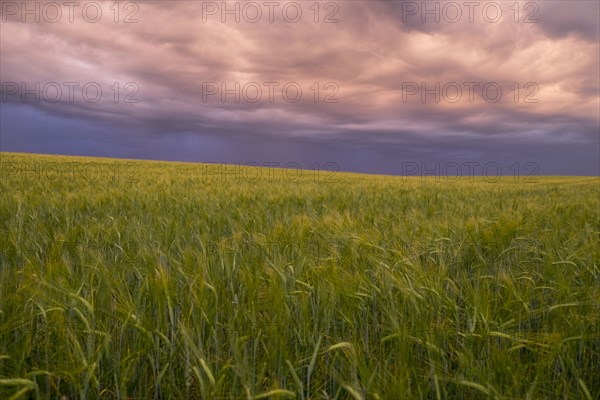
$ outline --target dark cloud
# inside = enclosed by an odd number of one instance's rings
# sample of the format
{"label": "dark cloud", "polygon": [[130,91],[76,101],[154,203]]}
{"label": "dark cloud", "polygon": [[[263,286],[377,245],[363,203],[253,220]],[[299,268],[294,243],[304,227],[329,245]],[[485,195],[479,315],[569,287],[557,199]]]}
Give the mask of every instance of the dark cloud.
{"label": "dark cloud", "polygon": [[597,43],[600,36],[600,2],[583,0],[581,1],[576,0],[574,1],[544,1],[537,2],[539,5],[539,14],[536,18],[541,29],[552,39],[557,39],[571,35],[575,35],[591,42]]}
{"label": "dark cloud", "polygon": [[[519,2],[519,22],[514,22],[510,2],[500,2],[504,18],[492,24],[476,11],[472,22],[464,12],[459,22],[433,21],[430,14],[424,23],[419,14],[405,15],[413,6],[424,7],[422,2],[359,1],[338,3],[337,23],[321,23],[330,10],[321,9],[320,23],[315,23],[308,3],[303,3],[303,19],[297,23],[285,22],[278,13],[274,23],[222,22],[218,14],[203,22],[203,2],[141,2],[136,24],[116,24],[108,17],[93,25],[80,19],[72,23],[22,23],[9,18],[1,24],[2,57],[0,61],[3,97],[2,150],[58,151],[59,146],[73,153],[97,154],[205,161],[227,161],[280,154],[304,158],[311,152],[324,159],[335,158],[350,169],[371,172],[395,172],[394,159],[450,160],[531,158],[548,163],[547,172],[598,173],[599,85],[598,2],[577,2],[577,7],[561,2],[538,2],[537,23],[522,23],[528,2]],[[102,87],[102,99],[93,103],[79,96],[72,101],[35,101],[34,96],[11,95],[7,82],[25,83],[29,89],[52,82],[94,83]],[[471,102],[465,90],[459,102],[435,101],[433,96],[407,95],[407,84],[425,85],[429,89],[454,82],[463,87],[466,82],[499,84],[503,91],[501,100],[492,104],[478,88]],[[236,83],[261,86],[262,96],[258,102],[234,101],[230,94],[223,103],[220,93],[205,97],[208,83],[234,88]],[[284,100],[280,89],[289,82],[302,87],[302,99],[295,104]],[[537,103],[524,103],[528,83],[535,83]],[[278,82],[274,101],[270,101],[266,82]],[[122,102],[135,89],[136,104]],[[323,103],[324,96],[335,93],[336,103]],[[114,82],[119,82],[119,101],[114,102]],[[314,83],[319,82],[319,102],[314,102]],[[561,157],[569,162],[557,161],[561,148],[570,153]],[[520,96],[515,102],[515,86]]]}

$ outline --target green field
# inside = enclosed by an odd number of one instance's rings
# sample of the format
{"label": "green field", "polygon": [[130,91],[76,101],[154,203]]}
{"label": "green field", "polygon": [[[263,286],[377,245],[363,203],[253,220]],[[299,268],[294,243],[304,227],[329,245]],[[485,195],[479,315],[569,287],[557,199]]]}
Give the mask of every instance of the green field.
{"label": "green field", "polygon": [[600,181],[599,177],[539,177],[535,183],[507,176],[499,180],[413,178],[178,163],[65,157],[1,153],[0,234],[0,399],[8,399],[480,399],[599,399],[600,391]]}

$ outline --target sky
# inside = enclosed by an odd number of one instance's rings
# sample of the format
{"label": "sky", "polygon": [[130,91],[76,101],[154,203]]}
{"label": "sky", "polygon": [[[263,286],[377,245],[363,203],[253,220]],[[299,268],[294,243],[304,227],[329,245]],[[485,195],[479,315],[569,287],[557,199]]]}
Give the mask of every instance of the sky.
{"label": "sky", "polygon": [[0,33],[0,151],[7,151],[202,162],[321,168],[328,166],[343,171],[404,175],[415,174],[600,175],[600,2],[596,1],[281,1],[55,1],[1,1]]}

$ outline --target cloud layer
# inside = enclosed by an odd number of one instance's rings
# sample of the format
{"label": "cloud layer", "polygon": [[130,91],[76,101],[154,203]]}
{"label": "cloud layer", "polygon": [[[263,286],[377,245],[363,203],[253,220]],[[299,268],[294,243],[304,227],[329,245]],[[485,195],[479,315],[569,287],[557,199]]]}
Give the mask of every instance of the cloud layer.
{"label": "cloud layer", "polygon": [[[393,160],[447,161],[498,160],[536,161],[545,165],[541,172],[598,174],[598,147],[600,77],[598,23],[600,10],[598,2],[517,2],[434,2],[378,1],[319,2],[246,2],[151,2],[120,3],[119,13],[108,3],[83,2],[71,12],[60,2],[61,20],[50,6],[39,2],[39,23],[34,12],[24,15],[20,1],[13,7],[2,4],[1,46],[2,110],[2,150],[45,149],[32,142],[50,135],[16,114],[22,108],[58,125],[52,131],[60,131],[61,121],[76,120],[92,129],[67,135],[74,144],[87,134],[102,154],[203,161],[259,162],[273,152],[263,150],[280,143],[280,148],[319,149],[319,157],[339,160],[342,169],[397,173]],[[206,142],[220,143],[221,155],[208,160],[204,150],[189,154],[189,146],[203,147]],[[94,153],[85,147],[70,146],[70,153]],[[39,99],[32,93],[23,95],[23,89],[34,90],[39,82]],[[133,142],[140,141],[135,152],[126,151]],[[577,164],[559,162],[558,155]],[[163,143],[152,150],[148,142]]]}

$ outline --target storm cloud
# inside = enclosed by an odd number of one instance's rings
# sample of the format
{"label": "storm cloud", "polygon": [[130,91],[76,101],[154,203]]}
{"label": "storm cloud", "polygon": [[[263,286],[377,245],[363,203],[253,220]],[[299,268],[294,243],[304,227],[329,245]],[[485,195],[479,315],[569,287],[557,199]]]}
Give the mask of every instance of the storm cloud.
{"label": "storm cloud", "polygon": [[380,173],[402,173],[402,162],[463,162],[538,163],[540,174],[598,174],[600,110],[599,2],[460,2],[354,1],[310,2],[246,2],[158,1],[119,3],[79,2],[70,9],[62,2],[1,2],[1,151],[23,151],[215,162],[296,162],[308,167],[311,162],[336,162],[343,170]]}

